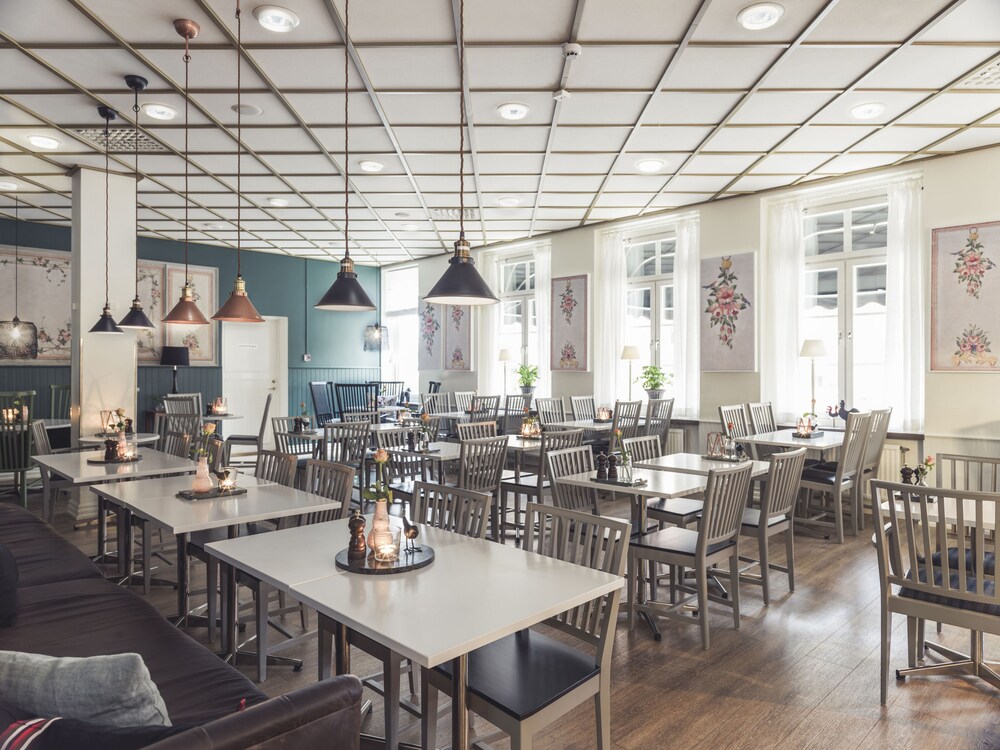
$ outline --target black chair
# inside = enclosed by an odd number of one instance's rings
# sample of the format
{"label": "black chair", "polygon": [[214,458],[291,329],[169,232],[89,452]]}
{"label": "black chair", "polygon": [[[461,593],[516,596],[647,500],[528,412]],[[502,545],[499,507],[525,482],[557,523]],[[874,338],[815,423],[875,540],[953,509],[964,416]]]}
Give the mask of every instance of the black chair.
{"label": "black chair", "polygon": [[22,504],[27,508],[27,473],[33,464],[31,457],[32,438],[31,419],[34,409],[35,391],[13,391],[0,393],[0,473],[10,473],[14,475],[14,492],[20,496]]}
{"label": "black chair", "polygon": [[71,395],[71,386],[52,384],[50,387],[50,408],[49,417],[55,419],[69,419],[70,415]]}
{"label": "black chair", "polygon": [[372,410],[377,406],[378,386],[374,384],[365,383],[363,384],[335,384],[334,387],[336,395],[338,415],[343,418],[344,414],[350,412],[360,412]]}
{"label": "black chair", "polygon": [[429,381],[428,393],[438,393],[441,389],[442,383],[438,381]]}
{"label": "black chair", "polygon": [[308,383],[313,405],[313,412],[315,416],[317,427],[320,427],[326,423],[333,420],[335,411],[333,403],[332,383],[328,381],[317,381]]}

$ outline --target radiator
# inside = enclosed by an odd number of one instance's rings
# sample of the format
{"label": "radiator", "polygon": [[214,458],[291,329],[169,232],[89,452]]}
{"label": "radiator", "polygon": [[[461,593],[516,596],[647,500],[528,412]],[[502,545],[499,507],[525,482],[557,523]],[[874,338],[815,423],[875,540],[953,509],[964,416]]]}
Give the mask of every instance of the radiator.
{"label": "radiator", "polygon": [[894,482],[901,481],[900,469],[902,468],[901,456],[898,445],[885,444],[883,448],[877,479],[885,481]]}
{"label": "radiator", "polygon": [[685,432],[683,428],[669,429],[667,441],[666,453],[671,454],[684,452],[685,444]]}

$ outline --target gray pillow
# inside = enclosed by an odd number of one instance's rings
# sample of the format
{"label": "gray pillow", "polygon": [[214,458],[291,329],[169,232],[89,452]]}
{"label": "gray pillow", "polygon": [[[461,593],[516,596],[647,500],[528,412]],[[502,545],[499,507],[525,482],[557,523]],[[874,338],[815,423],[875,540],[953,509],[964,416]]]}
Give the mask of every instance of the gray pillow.
{"label": "gray pillow", "polygon": [[134,653],[96,656],[87,658],[58,657],[0,650],[0,701],[9,702],[37,716],[49,717],[57,716],[119,727],[134,726],[167,726],[171,724],[165,704],[141,657]]}

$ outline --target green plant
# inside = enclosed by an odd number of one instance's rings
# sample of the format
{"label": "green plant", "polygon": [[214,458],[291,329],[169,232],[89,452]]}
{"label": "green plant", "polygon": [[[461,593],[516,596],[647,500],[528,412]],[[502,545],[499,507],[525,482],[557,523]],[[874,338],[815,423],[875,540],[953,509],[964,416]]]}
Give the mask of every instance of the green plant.
{"label": "green plant", "polygon": [[672,373],[668,374],[663,371],[660,367],[653,365],[648,365],[643,367],[635,381],[641,383],[643,390],[659,390],[672,382]]}
{"label": "green plant", "polygon": [[519,386],[528,387],[534,386],[539,378],[539,371],[537,366],[526,364],[520,364],[516,370],[518,377]]}

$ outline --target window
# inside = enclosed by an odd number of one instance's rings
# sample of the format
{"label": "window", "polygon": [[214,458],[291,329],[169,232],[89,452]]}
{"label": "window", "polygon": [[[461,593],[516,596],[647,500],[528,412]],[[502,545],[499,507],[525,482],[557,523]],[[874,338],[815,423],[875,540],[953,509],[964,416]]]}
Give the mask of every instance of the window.
{"label": "window", "polygon": [[383,380],[401,380],[415,393],[419,393],[418,350],[418,329],[419,284],[418,269],[415,265],[384,270],[382,287],[383,323],[388,329],[388,352],[383,355]]}
{"label": "window", "polygon": [[506,349],[516,356],[520,363],[538,364],[540,360],[539,339],[537,324],[535,290],[535,262],[532,256],[519,256],[500,260],[499,268],[501,284],[500,295],[500,321],[498,349]]}
{"label": "window", "polygon": [[[633,362],[633,378],[643,365],[656,364],[669,373],[674,371],[674,324],[673,279],[676,238],[670,236],[636,242],[626,247],[626,272],[627,276],[625,344],[639,347],[642,356],[639,362]],[[629,395],[627,371],[618,380],[625,385],[618,397],[625,398]]]}
{"label": "window", "polygon": [[823,339],[828,356],[816,362],[817,410],[842,399],[850,406],[864,410],[881,407],[890,402],[886,379],[886,251],[888,206],[885,198],[874,198],[848,205],[809,209],[803,217],[805,268],[802,332],[803,339]]}

